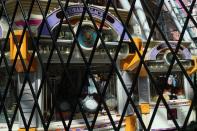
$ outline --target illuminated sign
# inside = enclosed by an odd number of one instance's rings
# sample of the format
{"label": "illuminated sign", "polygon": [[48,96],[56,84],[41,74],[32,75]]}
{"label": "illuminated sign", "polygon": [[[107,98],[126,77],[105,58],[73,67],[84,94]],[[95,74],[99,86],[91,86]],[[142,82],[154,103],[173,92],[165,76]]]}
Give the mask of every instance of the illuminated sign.
{"label": "illuminated sign", "polygon": [[[150,53],[148,57],[149,60],[156,60],[157,55],[164,49],[169,49],[166,43],[160,43],[160,44],[151,49]],[[179,53],[180,51],[182,55],[183,53],[184,59],[191,59],[191,54],[188,49],[181,46],[179,49]],[[170,43],[170,45],[174,51],[176,48],[176,44],[174,43]]]}
{"label": "illuminated sign", "polygon": [[[124,28],[121,23],[116,17],[109,13],[108,12],[105,22],[109,25],[116,31],[119,36],[121,36]],[[69,19],[74,18],[78,16],[79,17],[81,16],[84,8],[83,5],[72,5],[67,7],[66,12],[67,16]],[[58,18],[58,14],[61,13],[61,9],[60,8],[56,10],[55,10],[50,14],[48,15],[47,20],[50,30],[53,30],[60,22],[60,18]],[[93,17],[101,21],[102,21],[105,10],[102,9],[94,6],[89,6],[88,8],[92,16]],[[46,24],[45,24],[42,30],[42,35],[49,35],[49,32],[47,28]],[[126,35],[125,33],[124,40],[129,40],[127,33]],[[86,15],[88,16],[87,12]]]}

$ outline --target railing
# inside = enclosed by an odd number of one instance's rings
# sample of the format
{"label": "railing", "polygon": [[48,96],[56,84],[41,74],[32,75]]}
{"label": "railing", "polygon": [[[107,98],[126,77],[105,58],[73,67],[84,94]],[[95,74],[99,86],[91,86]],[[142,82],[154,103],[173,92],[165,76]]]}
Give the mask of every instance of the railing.
{"label": "railing", "polygon": [[[70,1],[52,0],[1,0],[0,17],[1,15],[0,32],[1,39],[0,76],[0,130],[58,130],[124,130],[128,131],[137,130],[196,130],[195,126],[196,122],[196,80],[197,60],[196,56],[189,51],[191,41],[183,41],[184,34],[189,25],[189,21],[197,28],[197,22],[191,14],[196,4],[196,0],[191,0],[191,4],[188,8],[181,0],[180,4],[186,15],[178,41],[168,41],[163,30],[158,23],[161,11],[164,6],[164,0],[157,1],[157,12],[153,14],[153,10],[149,3],[145,0],[140,0],[146,16],[149,20],[150,33],[146,41],[142,41],[140,37],[132,33],[132,27],[131,22],[136,0],[132,0],[129,11],[117,8],[120,4],[111,0],[101,1],[96,1],[96,5],[92,5],[92,1],[86,0],[82,0],[78,3],[74,3]],[[154,41],[154,36],[155,30],[162,36],[161,41]]]}

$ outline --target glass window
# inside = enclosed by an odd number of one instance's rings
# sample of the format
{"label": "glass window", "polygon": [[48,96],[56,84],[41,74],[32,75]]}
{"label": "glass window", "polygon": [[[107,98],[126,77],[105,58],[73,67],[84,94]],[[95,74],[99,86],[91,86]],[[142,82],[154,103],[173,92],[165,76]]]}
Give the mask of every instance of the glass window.
{"label": "glass window", "polygon": [[[155,74],[154,73],[154,78],[156,81],[158,87],[163,91],[163,95],[166,100],[169,101],[167,100],[172,100],[185,99],[184,85],[183,76],[181,73],[182,72],[175,72],[177,73],[172,73],[168,78],[166,81],[166,77],[165,74],[159,74],[161,73]],[[156,102],[158,98],[158,94],[153,83],[150,82],[151,97],[151,101]],[[165,82],[167,81],[167,85]]]}
{"label": "glass window", "polygon": [[[71,84],[68,80],[69,78],[65,77],[62,81],[62,74],[63,70],[59,67],[61,66],[57,64],[55,65],[51,65],[51,70],[49,69],[48,75],[49,81],[44,83],[46,84],[45,85],[43,89],[44,107],[44,112],[45,120],[48,120],[50,113],[53,109],[56,100],[56,108],[54,108],[53,122],[54,121],[59,121],[61,120],[61,116],[66,120],[68,120],[72,111],[74,110],[77,100],[80,91],[82,90],[82,92],[78,100],[79,100],[85,113],[88,115],[90,115],[96,111],[100,98],[96,89],[96,87],[91,77],[86,78],[84,82],[83,83],[85,73],[85,69],[84,68],[79,66],[79,65],[70,69],[69,68],[69,73],[73,86]],[[117,110],[117,100],[115,75],[113,75],[109,83],[104,99],[110,110],[113,111]],[[106,83],[107,78],[108,74],[104,71],[98,71],[93,69],[94,76],[95,80],[100,92],[102,92]],[[75,113],[74,119],[78,119],[82,118],[79,107],[77,105],[76,111],[76,115]],[[100,112],[105,112],[102,105],[101,108]],[[55,74],[54,69],[56,69],[56,73]],[[82,84],[83,85],[83,89],[81,89]],[[54,93],[51,92],[52,89]]]}

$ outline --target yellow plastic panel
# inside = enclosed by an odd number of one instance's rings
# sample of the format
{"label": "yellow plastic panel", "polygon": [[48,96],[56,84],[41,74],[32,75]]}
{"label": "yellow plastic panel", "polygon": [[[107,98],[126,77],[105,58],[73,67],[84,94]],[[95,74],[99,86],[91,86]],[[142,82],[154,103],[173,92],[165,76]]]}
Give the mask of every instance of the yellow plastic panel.
{"label": "yellow plastic panel", "polygon": [[197,56],[192,56],[192,59],[194,63],[194,65],[191,69],[187,70],[187,72],[190,76],[191,75],[197,71]]}
{"label": "yellow plastic panel", "polygon": [[[126,58],[121,60],[120,63],[120,68],[123,70],[128,70],[132,71],[139,65],[140,59],[137,53],[133,53],[135,54],[129,54]],[[137,38],[133,38],[134,41],[137,48],[140,52],[142,55],[143,50],[142,52],[142,40],[140,38],[136,37]]]}
{"label": "yellow plastic panel", "polygon": [[[26,131],[26,129],[24,128],[19,128],[18,131]],[[36,128],[31,128],[27,131],[36,131]]]}
{"label": "yellow plastic panel", "polygon": [[[22,64],[21,60],[17,60],[15,67],[16,71],[20,73],[21,72],[25,72],[25,71]],[[31,64],[30,72],[36,72],[37,68],[37,59],[34,58],[32,65]],[[28,68],[29,62],[31,55],[29,54],[27,54],[27,59],[24,60],[26,67],[27,68]]]}
{"label": "yellow plastic panel", "polygon": [[[25,59],[27,59],[27,41],[28,37],[27,36],[27,32],[25,32],[24,36],[20,50],[21,54],[22,54],[22,58]],[[14,59],[16,55],[17,50],[16,45],[14,41],[14,38],[12,34],[11,34],[9,38],[10,38],[10,59],[13,60],[14,60]],[[16,37],[18,42],[20,42],[20,41],[22,34],[22,30],[15,30],[14,33]],[[17,59],[20,59],[18,55]]]}
{"label": "yellow plastic panel", "polygon": [[136,131],[136,116],[134,115],[129,115],[131,116],[126,116],[125,118],[125,122],[126,126],[125,127],[125,131]]}
{"label": "yellow plastic panel", "polygon": [[149,114],[150,112],[150,107],[149,103],[141,103],[140,106],[140,110],[142,114]]}

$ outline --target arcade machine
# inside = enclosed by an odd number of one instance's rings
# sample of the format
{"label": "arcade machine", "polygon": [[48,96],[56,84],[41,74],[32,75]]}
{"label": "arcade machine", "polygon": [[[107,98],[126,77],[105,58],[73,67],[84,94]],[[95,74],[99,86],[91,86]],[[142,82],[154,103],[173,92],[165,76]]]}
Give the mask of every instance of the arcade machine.
{"label": "arcade machine", "polygon": [[[83,86],[82,92],[80,96],[80,102],[84,111],[88,117],[88,120],[91,121],[98,106],[99,97],[98,92],[92,79],[89,75],[84,80],[86,66],[78,48],[76,45],[73,51],[72,57],[70,61],[69,70],[69,76],[71,76],[71,80],[75,80],[77,82],[73,82],[74,88],[69,82],[67,76],[61,81],[63,69],[60,62],[60,59],[55,51],[51,59],[51,64],[49,67],[48,76],[50,80],[50,83],[46,83],[43,89],[43,107],[46,120],[50,115],[50,111],[52,108],[54,99],[57,99],[58,103],[57,104],[58,106],[55,110],[53,122],[50,127],[52,129],[56,128],[57,130],[63,129],[62,123],[57,121],[61,121],[60,113],[57,108],[61,109],[64,119],[67,120],[76,103],[78,95],[80,91],[81,86]],[[102,44],[100,38],[97,44],[95,53],[90,68],[100,92],[102,92],[109,74],[110,69],[112,65],[110,60],[106,53],[105,49]],[[120,36],[123,30],[123,28],[121,24],[116,17],[108,13],[108,15],[101,34],[105,42],[107,48],[112,58],[113,58],[117,47]],[[89,60],[97,35],[94,27],[87,13],[81,26],[78,37],[79,44],[84,54],[86,59]],[[70,31],[66,20],[64,20],[59,37],[58,38],[57,43],[63,59],[65,63],[68,59],[74,39]],[[116,82],[116,76],[114,72],[113,75],[109,83],[106,94],[104,98],[105,101],[115,122],[118,122],[120,118],[117,112],[117,107],[118,103],[117,99]],[[49,56],[50,50],[53,44],[51,39],[47,31],[46,26],[45,25],[42,34],[42,39],[40,40],[39,47],[44,63],[46,63]],[[80,17],[79,17],[83,10],[83,6],[79,4],[75,5],[72,5],[67,8],[68,16],[69,20],[74,31],[76,33],[79,25]],[[103,107],[102,106],[96,122],[95,129],[100,130],[113,130],[108,117]],[[57,30],[59,26],[60,19],[62,11],[59,9],[55,9],[52,13],[48,15],[47,19],[50,27],[53,33],[57,35]],[[81,130],[87,130],[86,126],[80,111],[79,107],[77,107],[75,116],[71,128]],[[95,20],[98,28],[99,27],[102,19],[103,10],[95,6],[90,6],[89,8],[91,13]],[[126,57],[129,53],[129,47],[128,43],[123,43],[117,61]],[[54,96],[50,93],[49,86],[54,90],[55,94]],[[125,42],[129,38],[125,35]],[[123,130],[125,124],[123,123],[121,130]]]}
{"label": "arcade machine", "polygon": [[[27,83],[23,86],[23,82],[25,78],[25,71],[22,65],[21,58],[17,56],[17,61],[15,67],[15,85],[17,92],[23,90],[22,96],[20,103],[27,123],[28,122],[35,102],[32,92],[37,93],[40,88],[42,88],[42,90],[36,102],[38,103],[43,114],[45,122],[48,122],[52,110],[54,109],[54,113],[52,117],[52,121],[48,130],[54,130],[58,131],[64,129],[61,121],[63,117],[67,123],[74,108],[82,88],[82,92],[80,95],[80,103],[90,123],[98,106],[98,102],[100,99],[95,84],[99,86],[99,91],[102,92],[104,87],[112,65],[104,47],[103,46],[100,39],[98,41],[90,69],[93,74],[96,83],[94,83],[92,78],[88,74],[85,78],[86,66],[77,46],[75,46],[71,57],[69,66],[62,67],[61,61],[62,59],[65,64],[68,60],[74,38],[73,37],[66,20],[64,20],[56,43],[61,54],[61,60],[57,51],[55,49],[52,55],[49,67],[47,63],[53,44],[46,25],[43,26],[41,38],[38,45],[39,51],[44,67],[48,67],[46,74],[47,79],[44,81],[44,85],[40,87],[41,79],[43,76],[40,63],[37,58],[38,54],[36,54],[29,72],[32,87]],[[113,58],[118,45],[119,40],[123,30],[122,24],[115,16],[108,12],[108,14],[101,34],[111,57]],[[78,39],[80,48],[81,48],[87,60],[89,60],[97,35],[94,27],[88,15],[86,14],[80,29]],[[118,103],[117,86],[116,84],[117,78],[115,73],[112,74],[104,99],[116,124],[119,122],[120,116],[118,112]],[[83,6],[79,4],[69,5],[67,9],[69,16],[68,16],[71,26],[76,34],[79,25],[80,17],[83,10]],[[28,67],[30,58],[32,54],[32,41],[30,40],[28,32],[25,32],[24,38],[20,49],[22,57],[27,68]],[[47,17],[47,21],[52,34],[55,36],[59,27],[60,20],[63,12],[59,8],[52,11]],[[103,107],[102,106],[95,125],[95,129],[100,130],[113,130],[111,123]],[[71,126],[71,130],[87,130],[86,126],[79,108],[77,105],[75,114]],[[89,6],[90,11],[98,27],[99,27],[105,10],[95,6]],[[10,34],[9,41],[9,45],[8,49],[9,53],[7,57],[12,65],[17,53],[14,37]],[[125,35],[123,43],[117,59],[117,65],[119,61],[124,58],[129,54],[128,36]],[[30,127],[31,130],[43,130],[39,115],[36,108]],[[19,130],[23,131],[25,126],[19,113],[17,121],[19,121]],[[22,30],[15,30],[14,32],[18,40],[21,38]],[[70,83],[68,79],[64,74],[65,68],[67,68],[70,79],[74,82]],[[123,122],[121,129],[122,131],[124,129],[125,123]],[[12,104],[14,105],[13,110],[16,104]],[[57,106],[54,107],[55,103]]]}
{"label": "arcade machine", "polygon": [[[146,56],[145,61],[157,85],[163,93],[163,97],[164,97],[170,109],[171,113],[178,123],[180,127],[182,127],[190,107],[193,96],[193,90],[190,85],[176,61],[173,66],[171,73],[166,79],[166,73],[172,60],[173,56],[165,42],[159,41],[152,41],[149,49]],[[141,114],[143,120],[146,126],[148,126],[158,99],[159,97],[154,85],[149,77],[146,72],[142,71],[141,70],[138,80],[137,86],[133,93],[133,97],[137,105],[139,105],[139,110]],[[176,128],[169,113],[164,105],[162,101],[160,101],[159,106],[152,125],[150,130],[175,130]],[[180,61],[184,68],[191,77],[196,71],[196,57],[192,56],[188,49],[189,42],[183,42],[183,43],[177,55]],[[131,79],[133,75],[132,75],[135,71],[136,67],[134,63],[135,61],[128,63],[127,59],[121,60],[122,66],[121,64],[122,69],[128,72],[126,76]],[[195,111],[192,111],[188,123],[196,120],[195,116]],[[170,44],[175,51],[176,46],[176,42],[170,42]],[[141,128],[140,123],[136,121],[136,129],[140,130]],[[135,60],[139,63],[139,58]],[[131,115],[135,116],[135,112]],[[130,79],[130,86],[132,82]],[[167,84],[165,84],[166,80],[167,79]]]}

